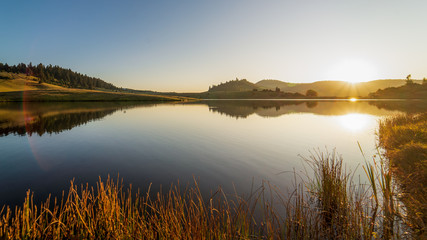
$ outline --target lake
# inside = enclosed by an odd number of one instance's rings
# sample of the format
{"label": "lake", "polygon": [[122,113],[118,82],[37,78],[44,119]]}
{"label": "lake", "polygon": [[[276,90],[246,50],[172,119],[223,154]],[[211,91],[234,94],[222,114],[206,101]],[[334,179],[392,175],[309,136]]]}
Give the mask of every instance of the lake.
{"label": "lake", "polygon": [[179,180],[182,186],[197,180],[203,194],[208,195],[221,185],[229,193],[249,194],[252,185],[257,186],[266,180],[282,189],[292,188],[293,172],[303,175],[303,157],[310,157],[310,151],[336,151],[341,154],[348,168],[357,169],[357,174],[364,174],[361,167],[365,162],[358,145],[358,141],[368,159],[377,152],[375,132],[380,118],[404,112],[425,112],[427,108],[425,101],[340,101],[226,100],[213,100],[187,103],[146,103],[106,102],[60,103],[0,103],[0,206],[22,204],[28,188],[34,191],[36,201],[45,200],[50,193],[60,197],[62,190],[68,190],[72,178],[77,183],[95,184],[99,177],[104,179],[108,176],[123,178],[125,186],[130,184],[144,193],[152,182],[152,190],[164,189]]}

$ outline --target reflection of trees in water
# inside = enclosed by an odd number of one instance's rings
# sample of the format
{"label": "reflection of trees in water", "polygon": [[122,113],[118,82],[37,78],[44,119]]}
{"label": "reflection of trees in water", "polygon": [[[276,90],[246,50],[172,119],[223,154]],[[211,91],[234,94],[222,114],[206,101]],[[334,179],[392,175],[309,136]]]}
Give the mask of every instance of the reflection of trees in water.
{"label": "reflection of trees in water", "polygon": [[217,113],[228,116],[238,118],[246,118],[250,115],[259,111],[272,109],[274,111],[279,112],[283,107],[293,105],[299,105],[304,104],[304,101],[266,101],[262,100],[260,101],[208,101],[204,103],[209,106],[209,110],[212,112]]}
{"label": "reflection of trees in water", "polygon": [[405,100],[401,101],[371,101],[368,103],[380,109],[383,109],[395,111],[399,111],[407,113],[420,113],[427,112],[427,100]]}
{"label": "reflection of trees in water", "polygon": [[[252,114],[256,114],[263,117],[274,117],[292,113],[312,113],[322,115],[341,115],[351,113],[366,113],[374,115],[381,115],[388,111],[397,111],[410,113],[427,112],[427,101],[362,101],[353,103],[344,101],[319,102],[317,101],[279,101],[257,100],[233,101],[222,100],[220,101],[207,101],[201,102],[209,107],[209,111],[230,117],[237,118],[246,118]],[[91,121],[99,120],[119,110],[124,110],[135,107],[149,107],[156,106],[156,104],[126,103],[79,103],[77,104],[68,103],[64,104],[36,105],[31,107],[32,112],[27,114],[19,119],[8,119],[9,111],[14,113],[21,112],[22,116],[22,105],[6,105],[1,108],[7,112],[0,119],[0,136],[5,136],[10,134],[27,135],[37,134],[40,135],[46,134],[59,133],[87,123]],[[187,104],[200,104],[200,102],[186,103]],[[27,121],[22,120],[26,117]]]}
{"label": "reflection of trees in water", "polygon": [[427,101],[359,101],[355,102],[343,101],[279,101],[251,100],[238,101],[228,100],[222,100],[220,101],[207,101],[203,103],[209,106],[209,110],[214,113],[218,113],[224,115],[235,118],[246,118],[252,114],[256,114],[263,117],[276,117],[287,114],[296,113],[311,113],[319,115],[342,115],[354,113],[368,114],[381,116],[385,114],[390,114],[390,111],[396,111],[413,113],[418,112],[427,112]]}
{"label": "reflection of trees in water", "polygon": [[18,104],[9,104],[1,105],[0,109],[14,117],[3,116],[0,120],[0,136],[6,136],[10,134],[25,135],[30,135],[37,134],[41,136],[46,133],[49,134],[63,132],[87,123],[93,121],[99,120],[120,110],[124,111],[131,108],[138,107],[149,107],[156,106],[156,103],[119,102],[87,102],[82,103],[57,103],[35,104],[30,104],[25,107],[25,111],[22,110],[22,106]]}
{"label": "reflection of trees in water", "polygon": [[308,108],[313,108],[317,106],[318,104],[318,102],[316,101],[308,101],[307,100],[306,105]]}
{"label": "reflection of trees in water", "polygon": [[27,134],[31,136],[32,134],[36,133],[40,136],[46,133],[50,134],[55,133],[59,133],[63,131],[70,130],[75,127],[82,125],[94,120],[98,120],[117,111],[119,109],[111,109],[108,110],[89,112],[67,113],[44,117],[40,115],[33,117],[32,121],[27,123],[22,126],[18,126],[4,127],[0,128],[0,136],[4,136],[8,135],[12,133],[17,134],[22,136]]}

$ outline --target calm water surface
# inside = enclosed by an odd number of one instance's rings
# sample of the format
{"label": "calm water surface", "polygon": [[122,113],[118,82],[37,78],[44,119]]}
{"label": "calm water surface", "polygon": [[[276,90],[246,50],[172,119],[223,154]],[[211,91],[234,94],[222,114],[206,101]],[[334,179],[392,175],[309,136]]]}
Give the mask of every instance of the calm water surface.
{"label": "calm water surface", "polygon": [[106,103],[12,103],[0,105],[0,204],[21,204],[28,188],[34,191],[36,200],[44,199],[51,193],[58,195],[69,186],[70,180],[74,179],[78,183],[95,184],[99,177],[120,175],[126,185],[132,183],[133,187],[145,191],[151,182],[155,191],[161,186],[165,187],[178,180],[183,184],[191,182],[193,178],[198,179],[203,193],[208,194],[221,185],[227,192],[233,192],[233,185],[239,193],[244,194],[250,191],[252,181],[258,186],[264,179],[284,189],[291,187],[292,171],[302,172],[301,155],[308,157],[310,150],[319,148],[323,151],[336,149],[342,156],[350,169],[365,163],[357,143],[361,145],[367,156],[375,155],[375,132],[380,118],[406,111],[426,111],[426,104],[418,102],[407,104],[400,102],[359,102],[265,101],[212,101],[174,104]]}

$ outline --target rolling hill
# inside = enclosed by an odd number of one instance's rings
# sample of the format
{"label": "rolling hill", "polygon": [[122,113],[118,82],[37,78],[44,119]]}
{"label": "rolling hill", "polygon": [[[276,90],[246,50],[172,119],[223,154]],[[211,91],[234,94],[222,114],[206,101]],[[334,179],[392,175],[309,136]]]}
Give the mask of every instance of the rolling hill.
{"label": "rolling hill", "polygon": [[240,80],[236,78],[236,80],[227,81],[226,83],[222,83],[218,85],[214,85],[210,87],[208,91],[211,92],[233,92],[252,91],[253,89],[257,89],[259,88],[255,84],[250,82],[245,79]]}
{"label": "rolling hill", "polygon": [[[256,91],[260,92],[264,90],[267,90],[284,92],[305,94],[309,89],[316,91],[319,97],[337,97],[341,98],[352,97],[366,97],[371,93],[378,91],[376,90],[392,87],[397,87],[405,85],[406,80],[400,79],[375,80],[373,81],[356,83],[352,83],[344,81],[319,81],[311,83],[292,83],[275,80],[262,80],[254,84],[245,79],[241,80],[236,79],[210,87],[207,93],[211,95],[217,95],[220,93],[230,95],[230,93]],[[419,80],[413,82],[422,83]]]}
{"label": "rolling hill", "polygon": [[427,83],[420,84],[414,83],[410,84],[406,84],[402,86],[396,87],[391,87],[383,89],[380,89],[375,92],[369,94],[370,99],[371,98],[380,99],[427,99]]}
{"label": "rolling hill", "polygon": [[[396,87],[404,85],[406,82],[406,80],[400,79],[392,80],[376,80],[367,82],[353,83],[342,81],[319,81],[311,83],[292,83],[284,82],[276,80],[264,80],[260,81],[255,84],[258,87],[262,89],[269,89],[274,90],[277,86],[281,91],[288,92],[298,92],[304,94],[307,90],[311,89],[316,91],[320,97],[326,97],[332,96],[339,97],[365,97],[379,89],[384,89],[390,87]],[[416,81],[417,83],[421,83],[421,81]]]}
{"label": "rolling hill", "polygon": [[148,94],[123,92],[119,90],[106,90],[108,89],[99,90],[81,89],[64,87],[49,83],[41,82],[39,78],[20,73],[0,72],[0,102],[32,102],[79,101],[185,101],[189,98],[173,96],[156,95]]}

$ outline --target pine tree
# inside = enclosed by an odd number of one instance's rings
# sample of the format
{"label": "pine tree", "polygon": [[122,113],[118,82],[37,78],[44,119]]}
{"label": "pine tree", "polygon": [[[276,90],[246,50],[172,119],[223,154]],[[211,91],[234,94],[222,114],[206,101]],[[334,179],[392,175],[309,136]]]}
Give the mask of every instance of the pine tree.
{"label": "pine tree", "polygon": [[412,85],[414,83],[412,79],[411,78],[411,74],[409,74],[408,76],[407,74],[406,81],[406,85]]}

